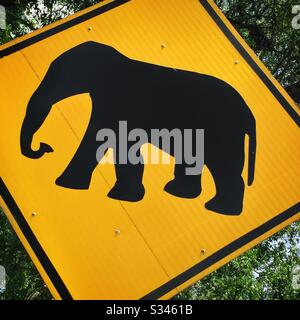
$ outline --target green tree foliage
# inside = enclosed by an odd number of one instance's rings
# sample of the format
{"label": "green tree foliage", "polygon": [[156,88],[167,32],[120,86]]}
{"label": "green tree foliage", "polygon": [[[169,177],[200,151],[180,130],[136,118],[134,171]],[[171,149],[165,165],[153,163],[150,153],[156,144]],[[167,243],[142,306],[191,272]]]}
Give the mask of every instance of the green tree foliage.
{"label": "green tree foliage", "polygon": [[15,38],[36,30],[80,10],[84,9],[92,5],[102,1],[88,0],[74,0],[70,1],[66,0],[41,0],[37,1],[21,0],[0,0],[0,4],[6,5],[7,21],[7,28],[0,33],[0,44],[7,42]]}
{"label": "green tree foliage", "polygon": [[244,254],[203,279],[190,288],[178,295],[176,299],[202,300],[207,299],[215,300],[219,299],[230,300],[300,300],[300,290],[293,289],[292,283],[294,267],[300,264],[299,246],[300,232],[300,223],[297,222]]}
{"label": "green tree foliage", "polygon": [[274,76],[286,89],[296,102],[300,103],[300,31],[292,28],[292,21],[294,16],[292,13],[293,6],[300,4],[300,0],[262,0],[258,1],[242,0],[216,0],[216,2],[223,10],[225,14],[232,24],[238,29],[240,33],[250,46],[267,66]]}
{"label": "green tree foliage", "polygon": [[[292,6],[300,4],[300,0],[262,0],[258,1],[244,0],[216,0],[216,2],[224,12],[233,25],[235,26],[253,49],[269,68],[275,77],[279,80],[296,102],[300,103],[300,31],[292,28],[291,23],[293,17],[292,10]],[[37,29],[60,19],[72,13],[90,6],[101,1],[97,0],[41,0],[37,1],[23,0],[0,0],[0,4],[7,5],[7,19],[8,25],[6,30],[0,31],[0,44],[8,41]]]}
{"label": "green tree foliage", "polygon": [[[300,299],[300,291],[292,289],[292,271],[293,267],[300,264],[300,223],[297,222],[203,279],[190,288],[178,295],[175,299]],[[293,18],[292,9],[293,5],[300,4],[300,0],[216,0],[216,2],[248,43],[295,100],[300,103],[300,31],[292,28],[291,23]],[[52,299],[50,294],[24,250],[1,210],[0,215],[0,265],[6,266],[7,276],[7,291],[1,295],[0,299]],[[0,4],[5,5],[7,9],[7,28],[0,31],[0,45],[15,38],[33,31],[77,11],[99,2],[99,0],[41,0],[37,1],[23,0],[0,0]]]}
{"label": "green tree foliage", "polygon": [[0,300],[8,299],[12,299],[16,300],[21,299],[29,300],[38,299],[52,299],[51,295],[40,277],[16,235],[12,229],[4,213],[0,209],[0,265],[5,266],[7,277],[7,290],[2,294],[0,294]]}

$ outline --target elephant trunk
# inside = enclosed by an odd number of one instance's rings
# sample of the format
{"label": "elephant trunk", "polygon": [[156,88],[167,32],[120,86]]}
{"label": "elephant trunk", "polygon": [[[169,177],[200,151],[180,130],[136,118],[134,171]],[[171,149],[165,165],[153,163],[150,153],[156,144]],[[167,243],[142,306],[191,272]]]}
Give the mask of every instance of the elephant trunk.
{"label": "elephant trunk", "polygon": [[39,150],[32,150],[32,141],[34,135],[41,126],[45,120],[49,112],[50,112],[51,106],[47,107],[43,104],[38,102],[45,102],[45,100],[36,93],[31,99],[28,105],[25,118],[22,125],[20,140],[21,151],[23,155],[29,158],[36,159],[40,158],[46,153],[53,152],[53,149],[48,145],[44,143],[40,143]]}

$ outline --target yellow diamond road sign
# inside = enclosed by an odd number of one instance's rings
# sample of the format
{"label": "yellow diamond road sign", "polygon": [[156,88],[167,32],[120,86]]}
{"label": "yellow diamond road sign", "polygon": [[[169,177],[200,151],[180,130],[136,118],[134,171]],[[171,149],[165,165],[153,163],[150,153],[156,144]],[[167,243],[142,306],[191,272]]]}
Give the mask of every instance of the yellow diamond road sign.
{"label": "yellow diamond road sign", "polygon": [[[115,0],[102,3],[0,47],[0,159],[0,204],[55,298],[60,299],[167,299],[299,218],[300,180],[300,159],[299,109],[246,44],[211,0]],[[121,148],[134,147],[133,140],[126,140],[126,133],[138,128],[148,135],[154,129],[183,130],[186,134],[198,131],[204,155],[204,161],[198,169],[173,150],[145,138],[140,153],[138,147],[134,153],[138,159],[146,159],[150,144],[160,157],[172,154],[171,163],[122,163],[116,160]],[[108,141],[109,134],[98,130],[120,131],[115,148]],[[197,138],[191,149],[198,149]]]}

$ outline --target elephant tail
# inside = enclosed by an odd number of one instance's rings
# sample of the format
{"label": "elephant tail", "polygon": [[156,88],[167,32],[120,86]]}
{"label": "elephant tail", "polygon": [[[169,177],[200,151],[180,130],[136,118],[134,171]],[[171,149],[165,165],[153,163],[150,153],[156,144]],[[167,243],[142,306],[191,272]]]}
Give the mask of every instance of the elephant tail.
{"label": "elephant tail", "polygon": [[249,137],[249,142],[248,163],[248,186],[250,186],[253,184],[255,173],[256,153],[257,142],[256,139],[256,121],[253,115],[249,109],[250,113],[250,118],[248,124],[247,132],[246,132]]}

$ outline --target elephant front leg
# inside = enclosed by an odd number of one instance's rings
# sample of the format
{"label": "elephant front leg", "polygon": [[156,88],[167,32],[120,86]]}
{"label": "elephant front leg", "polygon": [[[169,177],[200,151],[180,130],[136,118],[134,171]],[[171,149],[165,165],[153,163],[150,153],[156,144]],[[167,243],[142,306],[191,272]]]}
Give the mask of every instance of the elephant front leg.
{"label": "elephant front leg", "polygon": [[164,190],[170,194],[177,197],[191,199],[198,197],[201,193],[202,189],[201,184],[201,174],[195,175],[187,175],[185,170],[189,167],[183,164],[176,164],[175,166],[174,179],[167,183]]}
{"label": "elephant front leg", "polygon": [[128,154],[130,148],[133,144],[128,143],[127,150],[127,164],[120,164],[119,149],[117,145],[114,151],[115,157],[115,170],[117,179],[115,184],[108,194],[109,197],[114,199],[132,202],[136,202],[142,200],[145,193],[145,189],[142,183],[144,168],[144,162],[139,148],[137,154],[140,160],[137,164],[131,164]]}
{"label": "elephant front leg", "polygon": [[144,165],[142,164],[133,165],[128,163],[129,164],[115,164],[115,167],[117,180],[114,186],[108,194],[109,197],[114,199],[132,202],[136,202],[142,200],[144,196],[145,192],[144,186],[143,186],[142,182],[144,167]]}
{"label": "elephant front leg", "polygon": [[93,118],[90,123],[83,139],[73,158],[69,164],[60,177],[57,177],[56,184],[63,187],[73,189],[88,189],[91,181],[92,174],[98,164],[96,157],[97,148],[99,147],[99,143],[96,142],[96,136],[97,128],[94,122]]}

